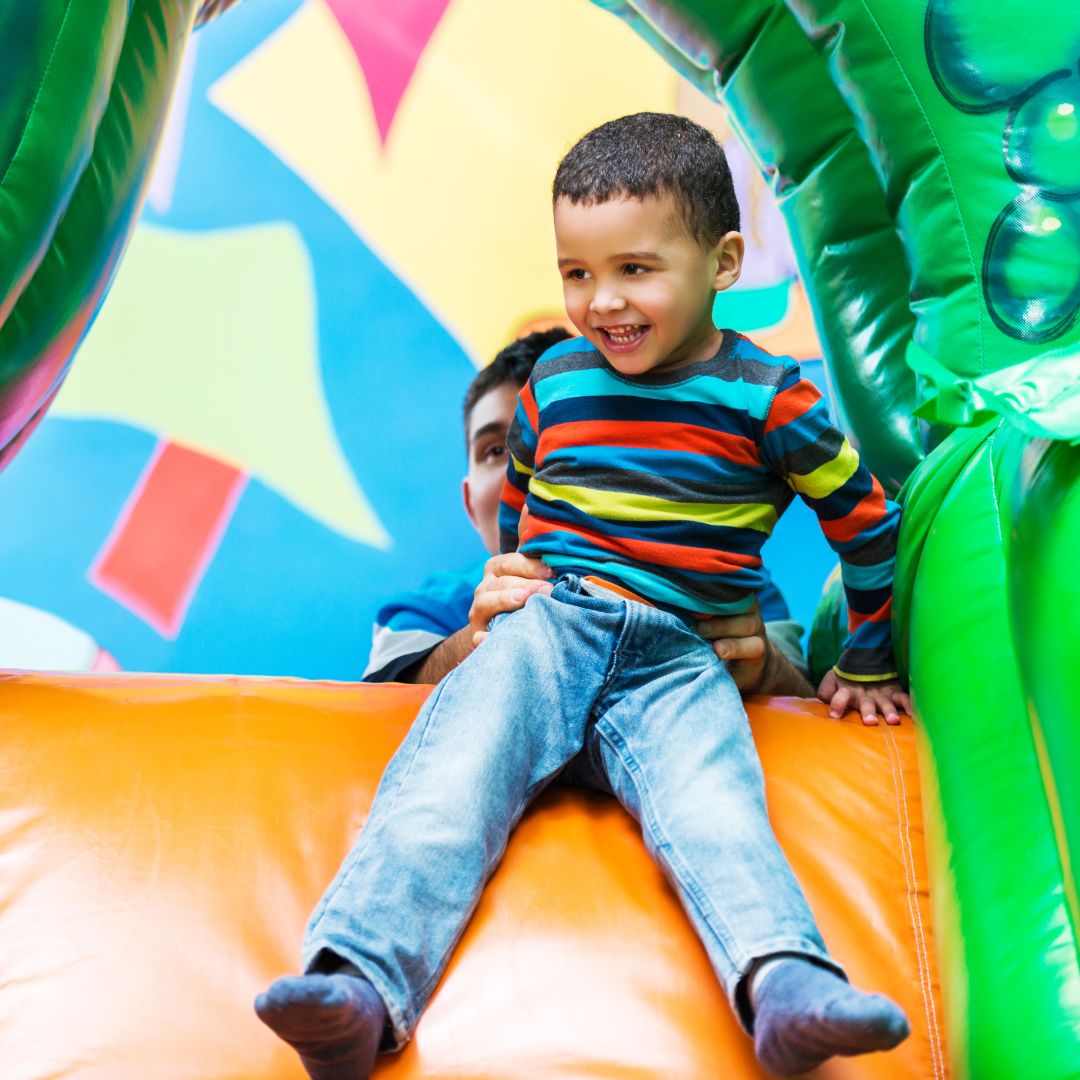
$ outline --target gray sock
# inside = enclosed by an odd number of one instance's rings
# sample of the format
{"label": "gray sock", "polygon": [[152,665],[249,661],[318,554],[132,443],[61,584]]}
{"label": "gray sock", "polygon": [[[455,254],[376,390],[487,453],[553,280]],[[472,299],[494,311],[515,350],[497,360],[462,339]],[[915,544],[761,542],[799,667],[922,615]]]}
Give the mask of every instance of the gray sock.
{"label": "gray sock", "polygon": [[312,1080],[366,1080],[372,1070],[387,1018],[385,1006],[375,989],[366,980],[346,974],[312,974],[279,979],[255,999],[255,1011],[261,1020],[295,1049]]}
{"label": "gray sock", "polygon": [[774,1074],[788,1078],[810,1071],[834,1055],[848,1056],[891,1049],[908,1036],[910,1029],[905,1013],[886,996],[858,991],[831,970],[798,956],[770,958],[752,975],[751,997],[754,1007],[755,1051],[760,1062]]}

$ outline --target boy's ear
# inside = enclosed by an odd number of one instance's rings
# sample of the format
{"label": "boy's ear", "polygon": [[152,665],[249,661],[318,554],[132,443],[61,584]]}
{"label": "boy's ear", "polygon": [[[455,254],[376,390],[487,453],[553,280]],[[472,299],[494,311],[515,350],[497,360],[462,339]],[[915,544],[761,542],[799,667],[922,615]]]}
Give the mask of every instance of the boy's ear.
{"label": "boy's ear", "polygon": [[718,240],[713,250],[717,268],[714,283],[716,291],[722,291],[735,284],[741,273],[745,247],[743,235],[736,231],[729,231]]}

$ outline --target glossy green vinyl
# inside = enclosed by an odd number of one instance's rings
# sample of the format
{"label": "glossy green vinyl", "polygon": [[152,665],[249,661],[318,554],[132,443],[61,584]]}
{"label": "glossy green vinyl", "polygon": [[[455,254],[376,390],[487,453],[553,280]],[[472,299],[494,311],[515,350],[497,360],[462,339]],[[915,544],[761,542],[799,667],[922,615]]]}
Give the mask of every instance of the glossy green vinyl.
{"label": "glossy green vinyl", "polygon": [[0,17],[0,88],[7,89],[0,112],[0,464],[9,461],[55,395],[77,347],[103,301],[137,216],[183,51],[199,6],[194,0],[167,3],[162,0],[43,0],[41,4],[13,6]]}
{"label": "glossy green vinyl", "polygon": [[[1080,1025],[1080,975],[1061,847],[1053,827],[1052,802],[1027,712],[1032,688],[1010,594],[1031,569],[1007,542],[1027,438],[1004,422],[995,421],[947,440],[924,464],[904,492],[903,557],[897,572],[896,636],[908,642],[911,688],[920,729],[924,789],[930,792],[928,825],[933,905],[941,955],[949,1052],[956,1075],[991,1080],[1027,1076],[1035,1059],[1044,1080],[1075,1076]],[[1059,583],[1058,594],[1068,595],[1071,586]]]}
{"label": "glossy green vinyl", "polygon": [[[1071,0],[866,0],[602,0],[710,97],[724,103],[781,201],[823,343],[839,416],[866,460],[890,491],[907,481],[895,593],[895,642],[915,695],[953,1073],[976,1080],[1080,1077],[1080,978],[1077,961],[1080,727],[1075,721],[1079,596],[1073,564],[1079,538],[1080,413],[1080,8]],[[44,413],[108,289],[135,220],[185,43],[193,25],[228,8],[227,0],[42,0],[0,12],[0,466],[11,457]]]}
{"label": "glossy green vinyl", "polygon": [[1075,929],[1080,923],[1076,875],[1080,860],[1080,726],[1077,722],[1077,704],[1080,700],[1080,671],[1076,646],[1080,639],[1080,581],[1075,570],[1080,541],[1080,447],[1057,441],[1036,440],[1024,446],[1009,507],[1013,525],[1007,537],[1013,570],[1009,595],[1020,667],[1026,689],[1031,723],[1045,786],[1050,798],[1058,847],[1069,854],[1064,860],[1066,896]]}

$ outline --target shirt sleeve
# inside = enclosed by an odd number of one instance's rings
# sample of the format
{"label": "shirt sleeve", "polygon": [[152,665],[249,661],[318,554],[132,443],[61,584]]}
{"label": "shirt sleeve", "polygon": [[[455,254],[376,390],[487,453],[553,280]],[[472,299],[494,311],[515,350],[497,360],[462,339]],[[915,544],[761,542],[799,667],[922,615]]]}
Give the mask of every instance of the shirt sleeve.
{"label": "shirt sleeve", "polygon": [[538,438],[538,415],[531,379],[519,393],[516,411],[507,436],[508,457],[507,472],[502,491],[499,512],[500,553],[516,552],[519,543],[518,528],[528,492],[529,482],[535,469],[535,457]]}
{"label": "shirt sleeve", "polygon": [[762,443],[764,460],[815,513],[828,543],[839,557],[849,617],[847,638],[835,669],[843,677],[857,681],[871,681],[897,677],[891,635],[892,588],[900,514],[899,506],[886,498],[879,482],[873,477],[843,433],[830,422],[822,395],[812,383],[800,377],[797,363],[790,365],[765,417]]}
{"label": "shirt sleeve", "polygon": [[434,573],[424,580],[416,591],[400,593],[392,597],[379,609],[373,629],[371,652],[362,679],[367,682],[395,682],[412,666],[422,661],[445,639],[466,625],[474,590],[483,575],[482,562],[459,571]]}

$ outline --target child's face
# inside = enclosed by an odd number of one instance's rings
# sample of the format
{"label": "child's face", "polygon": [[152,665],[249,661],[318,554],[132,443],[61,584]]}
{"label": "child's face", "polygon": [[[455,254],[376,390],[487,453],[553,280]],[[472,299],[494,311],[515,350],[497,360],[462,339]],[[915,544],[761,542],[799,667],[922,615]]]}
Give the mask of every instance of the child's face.
{"label": "child's face", "polygon": [[476,401],[469,416],[466,436],[468,451],[468,471],[463,484],[463,497],[466,511],[489,553],[496,554],[499,548],[498,513],[507,460],[506,438],[516,410],[518,387],[507,382],[494,387]]}
{"label": "child's face", "polygon": [[621,197],[597,204],[574,204],[563,198],[557,201],[554,212],[556,243],[567,314],[581,335],[598,347],[612,367],[629,376],[656,370],[668,370],[711,357],[719,346],[721,337],[712,320],[714,294],[734,283],[741,268],[743,241],[738,232],[728,232],[711,248],[706,248],[688,235],[672,195],[645,198]]}

